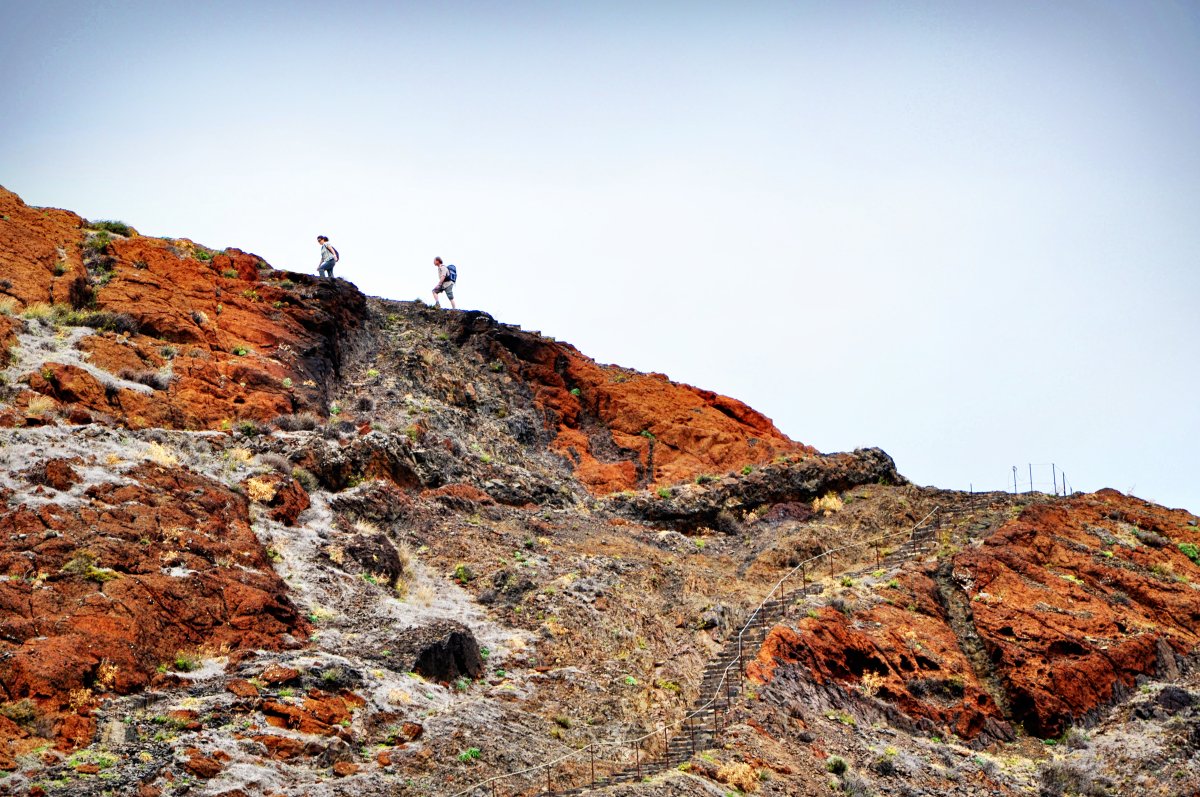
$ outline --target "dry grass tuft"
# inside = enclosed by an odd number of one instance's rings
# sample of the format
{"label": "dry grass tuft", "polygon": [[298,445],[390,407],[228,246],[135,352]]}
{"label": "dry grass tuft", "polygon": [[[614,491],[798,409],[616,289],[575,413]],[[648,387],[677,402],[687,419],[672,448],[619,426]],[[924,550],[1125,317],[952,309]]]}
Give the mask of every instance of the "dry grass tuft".
{"label": "dry grass tuft", "polygon": [[756,770],[748,764],[740,762],[729,762],[721,766],[716,773],[718,781],[731,785],[745,793],[749,793],[758,789],[759,780]]}
{"label": "dry grass tuft", "polygon": [[254,456],[253,452],[249,449],[241,447],[231,449],[227,453],[227,457],[232,463],[239,464],[248,464],[253,460]]}
{"label": "dry grass tuft", "polygon": [[54,309],[51,305],[44,302],[35,302],[26,306],[21,314],[23,318],[33,320],[39,320],[49,318],[54,314]]}
{"label": "dry grass tuft", "polygon": [[57,406],[57,402],[48,396],[40,394],[36,394],[29,399],[27,406],[27,414],[34,417],[43,418],[53,413]]}
{"label": "dry grass tuft", "polygon": [[361,534],[369,536],[373,536],[379,534],[379,528],[372,522],[360,519],[355,521],[354,525],[354,529]]}
{"label": "dry grass tuft", "polygon": [[15,311],[17,303],[16,298],[6,296],[4,297],[0,297],[0,315],[12,315]]}
{"label": "dry grass tuft", "polygon": [[436,593],[434,589],[428,585],[422,585],[415,590],[413,594],[414,601],[421,607],[427,607],[431,606],[436,598]]}
{"label": "dry grass tuft", "polygon": [[275,498],[277,491],[276,485],[272,480],[261,477],[252,477],[246,481],[247,495],[253,501],[264,504],[269,502]]}
{"label": "dry grass tuft", "polygon": [[119,666],[107,659],[104,659],[99,666],[95,680],[95,686],[102,691],[111,691],[115,682],[116,677],[119,671]]}
{"label": "dry grass tuft", "polygon": [[161,443],[156,442],[152,442],[147,446],[146,458],[155,463],[163,467],[171,467],[178,464],[178,458],[176,454]]}
{"label": "dry grass tuft", "polygon": [[94,702],[94,695],[91,689],[85,687],[83,688],[71,690],[68,697],[71,709],[77,712],[81,712],[86,710],[91,707]]}
{"label": "dry grass tuft", "polygon": [[825,496],[818,498],[813,501],[813,506],[814,512],[823,513],[827,516],[842,510],[844,505],[842,499],[832,492],[828,492]]}
{"label": "dry grass tuft", "polygon": [[344,563],[345,559],[345,553],[343,547],[336,545],[331,545],[326,548],[326,554],[333,563],[340,565]]}

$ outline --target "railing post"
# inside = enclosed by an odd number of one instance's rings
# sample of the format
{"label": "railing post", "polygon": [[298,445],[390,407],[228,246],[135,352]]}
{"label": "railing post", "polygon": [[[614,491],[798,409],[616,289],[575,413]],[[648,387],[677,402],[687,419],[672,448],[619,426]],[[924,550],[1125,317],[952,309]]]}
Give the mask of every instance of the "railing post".
{"label": "railing post", "polygon": [[688,724],[691,754],[694,758],[695,755],[695,737],[694,722],[689,717]]}
{"label": "railing post", "polygon": [[594,788],[596,782],[595,779],[594,754],[594,747],[591,745],[589,745],[589,755],[591,779],[591,784]]}
{"label": "railing post", "polygon": [[637,776],[639,781],[642,779],[640,757],[640,739],[635,744],[635,758],[637,769]]}
{"label": "railing post", "polygon": [[551,781],[551,766],[547,763],[546,769],[546,773],[547,793],[553,793]]}
{"label": "railing post", "polygon": [[876,566],[879,567],[881,563],[880,547],[878,539],[876,540],[874,545],[875,549]]}
{"label": "railing post", "polygon": [[802,596],[807,596],[806,587],[807,578],[806,575],[806,564],[802,563],[801,565],[802,583]]}
{"label": "railing post", "polygon": [[830,576],[832,577],[834,574],[834,564],[835,556],[832,550],[830,550],[827,555],[829,560]]}

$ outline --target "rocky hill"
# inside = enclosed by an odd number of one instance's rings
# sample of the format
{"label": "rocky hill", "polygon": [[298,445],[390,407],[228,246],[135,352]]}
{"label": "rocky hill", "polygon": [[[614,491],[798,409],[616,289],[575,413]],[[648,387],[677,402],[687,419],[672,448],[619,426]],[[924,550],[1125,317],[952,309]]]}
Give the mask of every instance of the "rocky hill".
{"label": "rocky hill", "polygon": [[880,449],[826,455],[790,439],[744,403],[655,375],[596,363],[569,345],[480,314],[364,297],[351,283],[275,269],[254,254],[141,235],[121,222],[89,222],[68,211],[34,208],[0,188],[0,791],[16,794],[376,795],[529,794],[549,790],[674,795],[961,794],[1195,794],[1200,783],[1200,690],[1195,669],[1200,614],[1198,518],[1111,491],[1064,496],[959,493],[910,485]]}

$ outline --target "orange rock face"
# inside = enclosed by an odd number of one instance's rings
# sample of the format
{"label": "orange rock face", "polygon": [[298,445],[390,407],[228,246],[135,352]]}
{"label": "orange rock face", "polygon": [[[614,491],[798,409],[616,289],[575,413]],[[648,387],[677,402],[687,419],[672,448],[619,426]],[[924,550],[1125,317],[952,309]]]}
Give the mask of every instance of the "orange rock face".
{"label": "orange rock face", "polygon": [[[322,281],[308,275],[272,271],[260,258],[232,248],[216,254],[187,241],[91,231],[77,214],[28,207],[14,193],[0,191],[0,270],[0,300],[15,301],[18,314],[39,302],[79,311],[108,313],[98,329],[77,344],[89,363],[112,377],[102,378],[74,366],[50,364],[45,374],[29,374],[29,387],[66,404],[102,413],[130,426],[206,429],[306,410],[324,413],[330,381],[340,366],[339,342],[359,324],[365,312],[365,297],[346,283]],[[0,321],[0,348],[16,344],[13,320]],[[131,382],[154,386],[149,392],[127,385]]]}
{"label": "orange rock face", "polygon": [[49,502],[32,509],[23,504],[0,511],[0,591],[0,685],[8,701],[29,700],[46,726],[61,740],[87,741],[91,733],[90,710],[105,693],[125,694],[143,688],[154,679],[161,664],[173,662],[180,653],[190,656],[248,647],[279,649],[291,633],[301,637],[308,629],[286,597],[286,587],[272,569],[250,527],[246,500],[222,485],[186,471],[146,463],[128,472],[129,484],[99,484],[86,490],[86,503],[65,508]]}
{"label": "orange rock face", "polygon": [[[594,362],[570,345],[508,327],[497,326],[483,331],[490,340],[490,354],[527,383],[555,435],[551,447],[573,462],[576,477],[596,494],[691,480],[702,474],[718,474],[771,462],[781,456],[803,456],[817,453],[814,449],[789,439],[766,417],[737,400],[667,379],[662,374],[644,374]],[[473,332],[470,313],[463,325]]]}
{"label": "orange rock face", "polygon": [[769,682],[781,666],[799,665],[821,683],[835,682],[874,693],[913,718],[928,720],[965,738],[1005,738],[1007,721],[1019,723],[1031,734],[1051,738],[1131,691],[1138,677],[1174,672],[1177,656],[1194,655],[1200,642],[1200,592],[1192,586],[1200,577],[1200,566],[1193,559],[1200,544],[1196,517],[1108,491],[1030,507],[983,540],[937,565],[909,573],[877,594],[883,600],[849,615],[829,609],[790,628],[775,628],[751,670],[755,678]]}

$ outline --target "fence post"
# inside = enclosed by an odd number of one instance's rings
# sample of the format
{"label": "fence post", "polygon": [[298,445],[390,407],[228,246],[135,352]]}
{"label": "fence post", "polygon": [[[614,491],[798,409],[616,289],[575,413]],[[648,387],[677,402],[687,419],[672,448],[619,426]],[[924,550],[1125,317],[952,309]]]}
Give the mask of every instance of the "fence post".
{"label": "fence post", "polygon": [[876,566],[879,567],[881,563],[880,546],[878,539],[874,543],[875,550]]}
{"label": "fence post", "polygon": [[830,573],[831,578],[834,574],[834,564],[835,556],[832,550],[827,553],[829,561]]}
{"label": "fence post", "polygon": [[547,763],[546,770],[547,793],[553,793],[551,781],[551,766]]}
{"label": "fence post", "polygon": [[595,779],[594,756],[594,747],[591,745],[589,745],[589,759],[590,763],[591,783],[594,788],[595,785]]}
{"label": "fence post", "polygon": [[802,581],[802,596],[807,596],[806,588],[806,584],[807,580],[806,575],[806,564],[802,563],[801,565]]}
{"label": "fence post", "polygon": [[1033,480],[1032,465],[1030,462],[1028,465],[1029,469],[1030,485],[1029,493],[1031,494],[1033,491]]}
{"label": "fence post", "polygon": [[637,769],[637,775],[639,782],[642,778],[640,759],[640,739],[635,744],[635,758]]}
{"label": "fence post", "polygon": [[1018,493],[1017,480],[1017,466],[1012,466],[1013,475],[1014,495]]}
{"label": "fence post", "polygon": [[688,723],[689,737],[690,741],[691,755],[695,757],[695,733],[693,720],[689,717]]}
{"label": "fence post", "polygon": [[1052,477],[1054,485],[1054,492],[1055,496],[1058,496],[1058,485],[1056,464],[1051,462],[1052,468]]}

